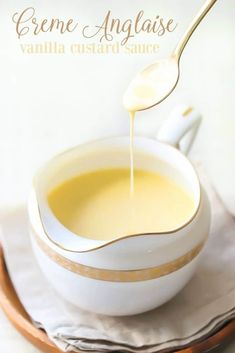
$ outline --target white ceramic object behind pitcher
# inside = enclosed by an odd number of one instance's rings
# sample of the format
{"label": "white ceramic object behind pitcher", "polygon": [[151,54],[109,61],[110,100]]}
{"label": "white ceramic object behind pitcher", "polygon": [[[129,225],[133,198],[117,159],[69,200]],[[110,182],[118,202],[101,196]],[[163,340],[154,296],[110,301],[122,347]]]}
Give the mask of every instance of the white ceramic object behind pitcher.
{"label": "white ceramic object behind pitcher", "polygon": [[29,202],[30,229],[33,246],[40,267],[54,288],[67,300],[84,309],[99,313],[110,315],[130,315],[140,313],[154,308],[167,301],[180,291],[193,275],[202,249],[208,236],[210,221],[210,209],[207,197],[201,186],[195,170],[188,160],[178,149],[181,139],[185,136],[183,147],[185,151],[189,148],[200,120],[200,115],[196,112],[181,106],[175,110],[166,123],[159,132],[159,137],[162,141],[140,137],[135,138],[135,166],[139,168],[154,170],[166,175],[180,183],[192,193],[195,201],[194,216],[178,229],[163,233],[140,234],[122,237],[108,242],[91,240],[74,234],[59,223],[47,204],[47,195],[49,190],[74,175],[101,168],[120,167],[129,167],[129,137],[110,138],[96,141],[76,147],[56,157],[45,165],[36,175]]}

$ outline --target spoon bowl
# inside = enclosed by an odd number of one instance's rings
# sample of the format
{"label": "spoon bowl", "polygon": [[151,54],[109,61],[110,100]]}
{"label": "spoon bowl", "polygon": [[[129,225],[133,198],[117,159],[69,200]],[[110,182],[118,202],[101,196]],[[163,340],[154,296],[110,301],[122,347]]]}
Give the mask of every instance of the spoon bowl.
{"label": "spoon bowl", "polygon": [[160,60],[148,66],[138,73],[136,77],[132,80],[127,89],[124,95],[123,100],[124,107],[129,111],[139,111],[147,109],[163,101],[173,91],[177,84],[179,77],[179,61],[176,56],[172,56],[167,59]]}
{"label": "spoon bowl", "polygon": [[180,59],[183,51],[191,36],[201,21],[216,2],[218,0],[207,0],[202,7],[186,31],[181,40],[169,58],[157,61],[154,63],[148,66],[137,74],[135,78],[132,80],[124,94],[123,100],[123,104],[126,110],[133,113],[153,107],[161,102],[170,95],[178,83],[180,71],[179,68]]}

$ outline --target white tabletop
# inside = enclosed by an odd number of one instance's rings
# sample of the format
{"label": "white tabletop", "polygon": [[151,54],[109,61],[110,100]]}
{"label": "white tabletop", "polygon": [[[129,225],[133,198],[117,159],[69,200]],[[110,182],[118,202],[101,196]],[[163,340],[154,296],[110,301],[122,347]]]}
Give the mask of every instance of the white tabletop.
{"label": "white tabletop", "polygon": [[38,350],[23,338],[7,319],[1,309],[0,312],[0,345],[0,353],[11,353],[15,352],[20,353],[39,353],[39,350]]}

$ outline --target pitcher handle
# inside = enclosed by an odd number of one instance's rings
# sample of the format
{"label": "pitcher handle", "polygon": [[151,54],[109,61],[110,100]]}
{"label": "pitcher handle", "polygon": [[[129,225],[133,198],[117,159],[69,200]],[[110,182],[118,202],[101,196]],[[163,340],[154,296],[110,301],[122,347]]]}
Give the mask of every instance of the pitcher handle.
{"label": "pitcher handle", "polygon": [[158,132],[157,137],[159,141],[167,143],[177,148],[182,152],[187,155],[193,143],[199,128],[201,120],[201,114],[193,108],[185,105],[180,105],[175,108],[172,112],[167,120],[163,124]]}

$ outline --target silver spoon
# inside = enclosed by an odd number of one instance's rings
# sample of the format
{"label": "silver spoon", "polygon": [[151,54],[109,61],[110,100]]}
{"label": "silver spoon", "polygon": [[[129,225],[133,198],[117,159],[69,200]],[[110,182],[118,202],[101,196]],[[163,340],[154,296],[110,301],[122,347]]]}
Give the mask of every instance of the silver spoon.
{"label": "silver spoon", "polygon": [[179,64],[182,53],[191,36],[201,21],[216,2],[218,0],[207,0],[193,20],[178,45],[169,58],[157,61],[154,63],[148,66],[140,72],[137,75],[130,83],[124,95],[123,100],[124,107],[130,112],[134,112],[148,109],[158,104],[167,98],[175,88],[178,82],[180,74]]}

